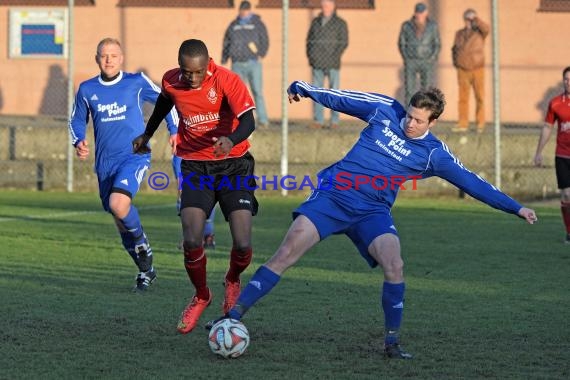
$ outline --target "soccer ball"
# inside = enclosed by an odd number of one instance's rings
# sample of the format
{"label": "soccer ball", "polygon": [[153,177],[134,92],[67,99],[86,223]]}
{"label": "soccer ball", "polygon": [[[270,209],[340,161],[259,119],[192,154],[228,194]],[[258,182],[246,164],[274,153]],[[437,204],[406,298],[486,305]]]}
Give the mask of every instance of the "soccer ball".
{"label": "soccer ball", "polygon": [[242,355],[246,350],[249,344],[250,340],[249,334],[247,329],[243,323],[234,319],[227,318],[219,321],[213,325],[209,333],[208,340],[212,352],[225,358],[236,358]]}

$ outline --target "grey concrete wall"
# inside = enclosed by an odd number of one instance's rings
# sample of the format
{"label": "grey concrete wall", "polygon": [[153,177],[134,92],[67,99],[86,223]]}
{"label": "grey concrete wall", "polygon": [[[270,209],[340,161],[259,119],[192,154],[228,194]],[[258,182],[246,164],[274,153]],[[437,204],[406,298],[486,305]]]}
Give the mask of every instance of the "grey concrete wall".
{"label": "grey concrete wall", "polygon": [[[68,134],[65,120],[33,117],[0,117],[0,188],[36,188],[38,183],[37,172],[39,162],[43,167],[43,189],[48,190],[64,190],[66,186],[66,156],[68,141]],[[534,168],[532,161],[538,138],[539,130],[538,126],[516,129],[505,126],[502,130],[502,190],[518,198],[528,199],[556,196],[557,192],[554,169],[554,136],[546,148],[545,157],[546,168]],[[315,179],[318,171],[342,157],[354,144],[363,125],[354,123],[343,125],[338,129],[314,130],[307,128],[308,122],[296,121],[291,124],[289,138],[289,174],[297,177],[310,176]],[[467,167],[494,183],[494,135],[490,128],[483,134],[470,133],[464,134],[451,133],[449,124],[437,125],[434,133],[446,143],[454,153]],[[251,138],[251,151],[256,159],[256,175],[261,176],[280,176],[281,134],[279,126],[273,124],[269,130],[256,131]],[[153,140],[153,161],[151,172],[162,171],[173,177],[166,128],[162,125]],[[440,179],[428,179],[418,183],[418,191],[401,191],[401,196],[449,195],[456,196],[459,192],[454,186]],[[95,191],[98,185],[92,169],[93,159],[84,162],[74,160],[74,188],[78,191]],[[92,131],[89,127],[89,139],[93,148]],[[278,191],[265,191],[264,194],[278,194]],[[173,183],[167,191],[176,192]],[[143,191],[154,191],[144,184]]]}

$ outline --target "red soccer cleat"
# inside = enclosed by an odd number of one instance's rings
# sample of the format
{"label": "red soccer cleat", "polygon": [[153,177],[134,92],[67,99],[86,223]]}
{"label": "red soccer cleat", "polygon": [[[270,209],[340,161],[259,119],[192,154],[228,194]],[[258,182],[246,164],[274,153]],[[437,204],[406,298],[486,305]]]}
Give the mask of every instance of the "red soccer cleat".
{"label": "red soccer cleat", "polygon": [[224,315],[229,312],[229,311],[236,303],[241,291],[240,286],[240,281],[236,282],[230,282],[226,280],[225,283],[225,294],[222,311]]}
{"label": "red soccer cleat", "polygon": [[212,294],[209,290],[209,298],[205,300],[200,299],[195,296],[193,297],[191,302],[187,305],[182,314],[180,320],[178,324],[177,329],[180,333],[185,334],[191,332],[196,326],[201,315],[206,307],[210,305],[212,298]]}

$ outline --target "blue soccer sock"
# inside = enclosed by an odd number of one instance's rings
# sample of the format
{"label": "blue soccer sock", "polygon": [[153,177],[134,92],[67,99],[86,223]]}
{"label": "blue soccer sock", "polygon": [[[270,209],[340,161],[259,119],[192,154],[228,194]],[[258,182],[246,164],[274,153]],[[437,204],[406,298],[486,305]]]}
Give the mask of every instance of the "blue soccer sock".
{"label": "blue soccer sock", "polygon": [[247,285],[242,291],[235,306],[228,312],[228,317],[235,319],[240,320],[247,310],[252,306],[260,299],[272,290],[273,287],[277,284],[281,277],[277,274],[265,266],[260,266]]}
{"label": "blue soccer sock", "polygon": [[213,235],[214,233],[214,224],[215,212],[215,208],[213,208],[210,215],[209,216],[205,223],[204,230],[204,236]]}
{"label": "blue soccer sock", "polygon": [[139,266],[139,259],[138,255],[135,251],[135,243],[133,239],[131,234],[129,232],[125,231],[126,232],[120,232],[122,243],[124,247],[127,252],[132,258],[137,267]]}
{"label": "blue soccer sock", "polygon": [[131,235],[135,245],[141,244],[145,242],[145,238],[138,211],[135,206],[131,205],[128,214],[120,220],[125,228]]}
{"label": "blue soccer sock", "polygon": [[392,284],[388,282],[384,282],[382,292],[382,306],[385,317],[385,327],[386,331],[385,340],[386,345],[398,342],[398,337],[403,315],[405,283]]}

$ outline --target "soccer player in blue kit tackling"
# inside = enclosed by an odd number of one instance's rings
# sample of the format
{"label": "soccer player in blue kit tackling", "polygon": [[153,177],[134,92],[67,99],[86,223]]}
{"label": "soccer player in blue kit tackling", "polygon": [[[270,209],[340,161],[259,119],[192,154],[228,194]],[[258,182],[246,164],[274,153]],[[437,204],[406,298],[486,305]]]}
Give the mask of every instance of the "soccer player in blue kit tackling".
{"label": "soccer player in blue kit tackling", "polygon": [[[84,160],[89,156],[90,151],[86,137],[86,129],[90,114],[93,120],[95,143],[95,169],[99,185],[99,193],[104,210],[112,214],[121,237],[123,246],[132,258],[139,270],[133,291],[145,291],[156,278],[156,272],[153,267],[152,249],[143,230],[137,209],[132,203],[146,172],[150,166],[150,154],[143,155],[132,153],[131,141],[146,130],[141,105],[146,101],[154,104],[161,90],[143,73],[130,74],[122,71],[123,53],[119,40],[107,38],[100,41],[97,47],[96,61],[100,70],[100,75],[81,83],[77,93],[69,124],[72,141],[79,159]],[[174,108],[166,118],[171,146],[175,147],[178,118]]]}
{"label": "soccer player in blue kit tackling", "polygon": [[[276,253],[258,269],[242,292],[233,308],[221,318],[241,319],[244,313],[275,286],[285,271],[294,264],[315,244],[333,234],[345,234],[350,238],[371,267],[379,265],[383,269],[384,280],[381,292],[385,323],[384,355],[388,358],[411,359],[412,355],[402,349],[398,337],[403,314],[405,285],[399,238],[391,216],[391,209],[403,178],[425,178],[436,176],[445,179],[475,198],[497,209],[516,215],[532,224],[537,220],[534,210],[522,206],[476,174],[465,168],[444,143],[429,132],[435,125],[445,106],[444,95],[436,88],[414,93],[406,110],[397,100],[384,95],[354,91],[332,90],[314,87],[305,82],[295,80],[288,89],[289,102],[300,101],[300,97],[307,97],[326,107],[358,118],[368,123],[357,142],[344,158],[319,172],[319,186],[293,213],[294,220]],[[385,179],[397,179],[386,185]],[[353,180],[352,186],[347,185],[347,180]]]}

